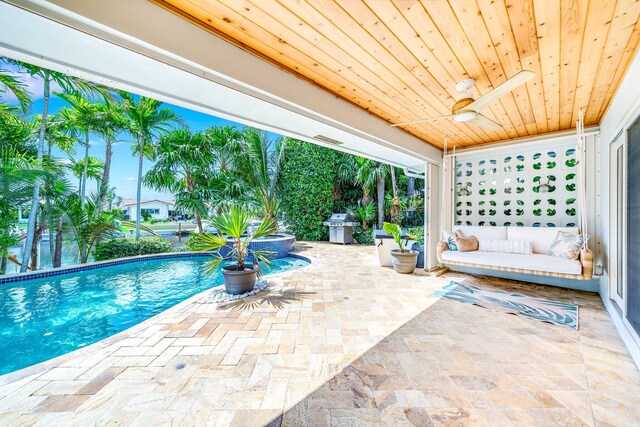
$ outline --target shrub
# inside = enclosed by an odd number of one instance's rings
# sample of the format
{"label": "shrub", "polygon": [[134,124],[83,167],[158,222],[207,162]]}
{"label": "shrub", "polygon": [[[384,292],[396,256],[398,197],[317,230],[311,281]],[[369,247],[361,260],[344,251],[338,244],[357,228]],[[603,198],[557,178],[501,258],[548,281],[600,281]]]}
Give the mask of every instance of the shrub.
{"label": "shrub", "polygon": [[187,251],[195,251],[195,245],[196,241],[195,234],[190,234],[188,238],[185,241],[185,247]]}
{"label": "shrub", "polygon": [[362,227],[353,227],[353,236],[357,243],[367,245],[372,245],[374,242],[373,234],[371,229],[367,230],[363,230]]}
{"label": "shrub", "polygon": [[143,221],[147,222],[151,220],[152,216],[149,212],[144,211],[140,213],[143,219]]}
{"label": "shrub", "polygon": [[334,183],[337,177],[337,165],[342,154],[331,149],[305,142],[291,139],[287,139],[284,149],[284,158],[280,173],[279,186],[279,194],[281,201],[281,208],[285,215],[285,220],[288,225],[289,231],[293,233],[297,239],[315,241],[328,239],[328,227],[321,224],[331,216],[334,199]]}
{"label": "shrub", "polygon": [[424,226],[419,226],[415,227],[412,227],[408,229],[407,228],[407,232],[416,236],[416,243],[421,246],[424,246]]}
{"label": "shrub", "polygon": [[141,237],[138,241],[124,237],[105,240],[100,242],[95,249],[95,260],[99,261],[117,258],[150,254],[165,253],[173,251],[173,243],[159,237]]}

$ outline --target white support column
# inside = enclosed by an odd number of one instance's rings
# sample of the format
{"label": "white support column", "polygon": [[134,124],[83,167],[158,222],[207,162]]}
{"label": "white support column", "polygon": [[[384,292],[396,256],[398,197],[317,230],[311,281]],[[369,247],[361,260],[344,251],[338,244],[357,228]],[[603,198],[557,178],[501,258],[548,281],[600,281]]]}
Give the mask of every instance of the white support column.
{"label": "white support column", "polygon": [[424,173],[424,214],[423,218],[424,226],[423,232],[424,236],[424,262],[423,267],[425,271],[429,271],[430,269],[428,260],[430,251],[429,231],[429,219],[430,211],[429,200],[431,193],[430,189],[429,170],[429,164],[425,162]]}
{"label": "white support column", "polygon": [[439,182],[440,170],[438,166],[434,164],[428,163],[425,166],[425,205],[424,228],[425,252],[425,258],[424,267],[426,271],[430,271],[436,268],[438,264],[436,253],[436,248],[440,234],[440,211],[441,205],[440,196],[441,194]]}

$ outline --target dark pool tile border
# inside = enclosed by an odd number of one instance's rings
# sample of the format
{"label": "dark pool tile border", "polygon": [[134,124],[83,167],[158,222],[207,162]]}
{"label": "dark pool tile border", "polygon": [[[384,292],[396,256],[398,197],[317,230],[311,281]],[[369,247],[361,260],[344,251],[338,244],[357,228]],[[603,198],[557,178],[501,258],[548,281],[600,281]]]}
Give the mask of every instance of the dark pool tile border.
{"label": "dark pool tile border", "polygon": [[[160,259],[189,258],[210,256],[210,252],[179,252],[177,253],[157,254],[115,259],[116,260],[101,261],[89,263],[73,267],[64,267],[38,272],[10,275],[11,276],[0,277],[0,285],[4,284],[20,282],[62,275],[101,268],[130,263]],[[310,259],[296,254],[288,253],[285,256],[304,260],[311,263]]]}
{"label": "dark pool tile border", "polygon": [[64,267],[37,272],[11,275],[12,276],[0,277],[0,284],[10,283],[62,275],[70,273],[95,269],[134,262],[166,258],[182,258],[203,256],[207,256],[207,253],[197,253],[185,252],[183,253],[173,253],[148,255],[115,259],[116,260],[101,261],[89,263],[72,267]]}

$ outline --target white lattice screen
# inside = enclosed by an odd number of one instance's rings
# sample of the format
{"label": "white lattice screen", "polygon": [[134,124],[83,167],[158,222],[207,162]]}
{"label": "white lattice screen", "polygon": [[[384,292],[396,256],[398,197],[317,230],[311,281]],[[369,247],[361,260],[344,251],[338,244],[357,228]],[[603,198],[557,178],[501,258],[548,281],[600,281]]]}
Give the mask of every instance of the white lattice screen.
{"label": "white lattice screen", "polygon": [[456,155],[455,214],[455,222],[459,225],[499,225],[552,227],[559,226],[578,226],[578,185],[575,148],[576,142],[574,138],[553,144],[530,145],[520,149],[516,146],[512,148]]}

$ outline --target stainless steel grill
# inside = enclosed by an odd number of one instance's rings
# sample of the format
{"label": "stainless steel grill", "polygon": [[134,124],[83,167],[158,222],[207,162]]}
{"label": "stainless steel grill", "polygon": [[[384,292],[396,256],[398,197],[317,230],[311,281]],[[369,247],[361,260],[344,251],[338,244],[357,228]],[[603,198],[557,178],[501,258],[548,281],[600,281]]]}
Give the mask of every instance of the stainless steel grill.
{"label": "stainless steel grill", "polygon": [[353,242],[352,230],[354,226],[359,226],[360,222],[353,221],[353,216],[349,213],[333,213],[329,220],[323,222],[323,225],[329,226],[330,234],[330,242],[334,243],[349,244]]}

